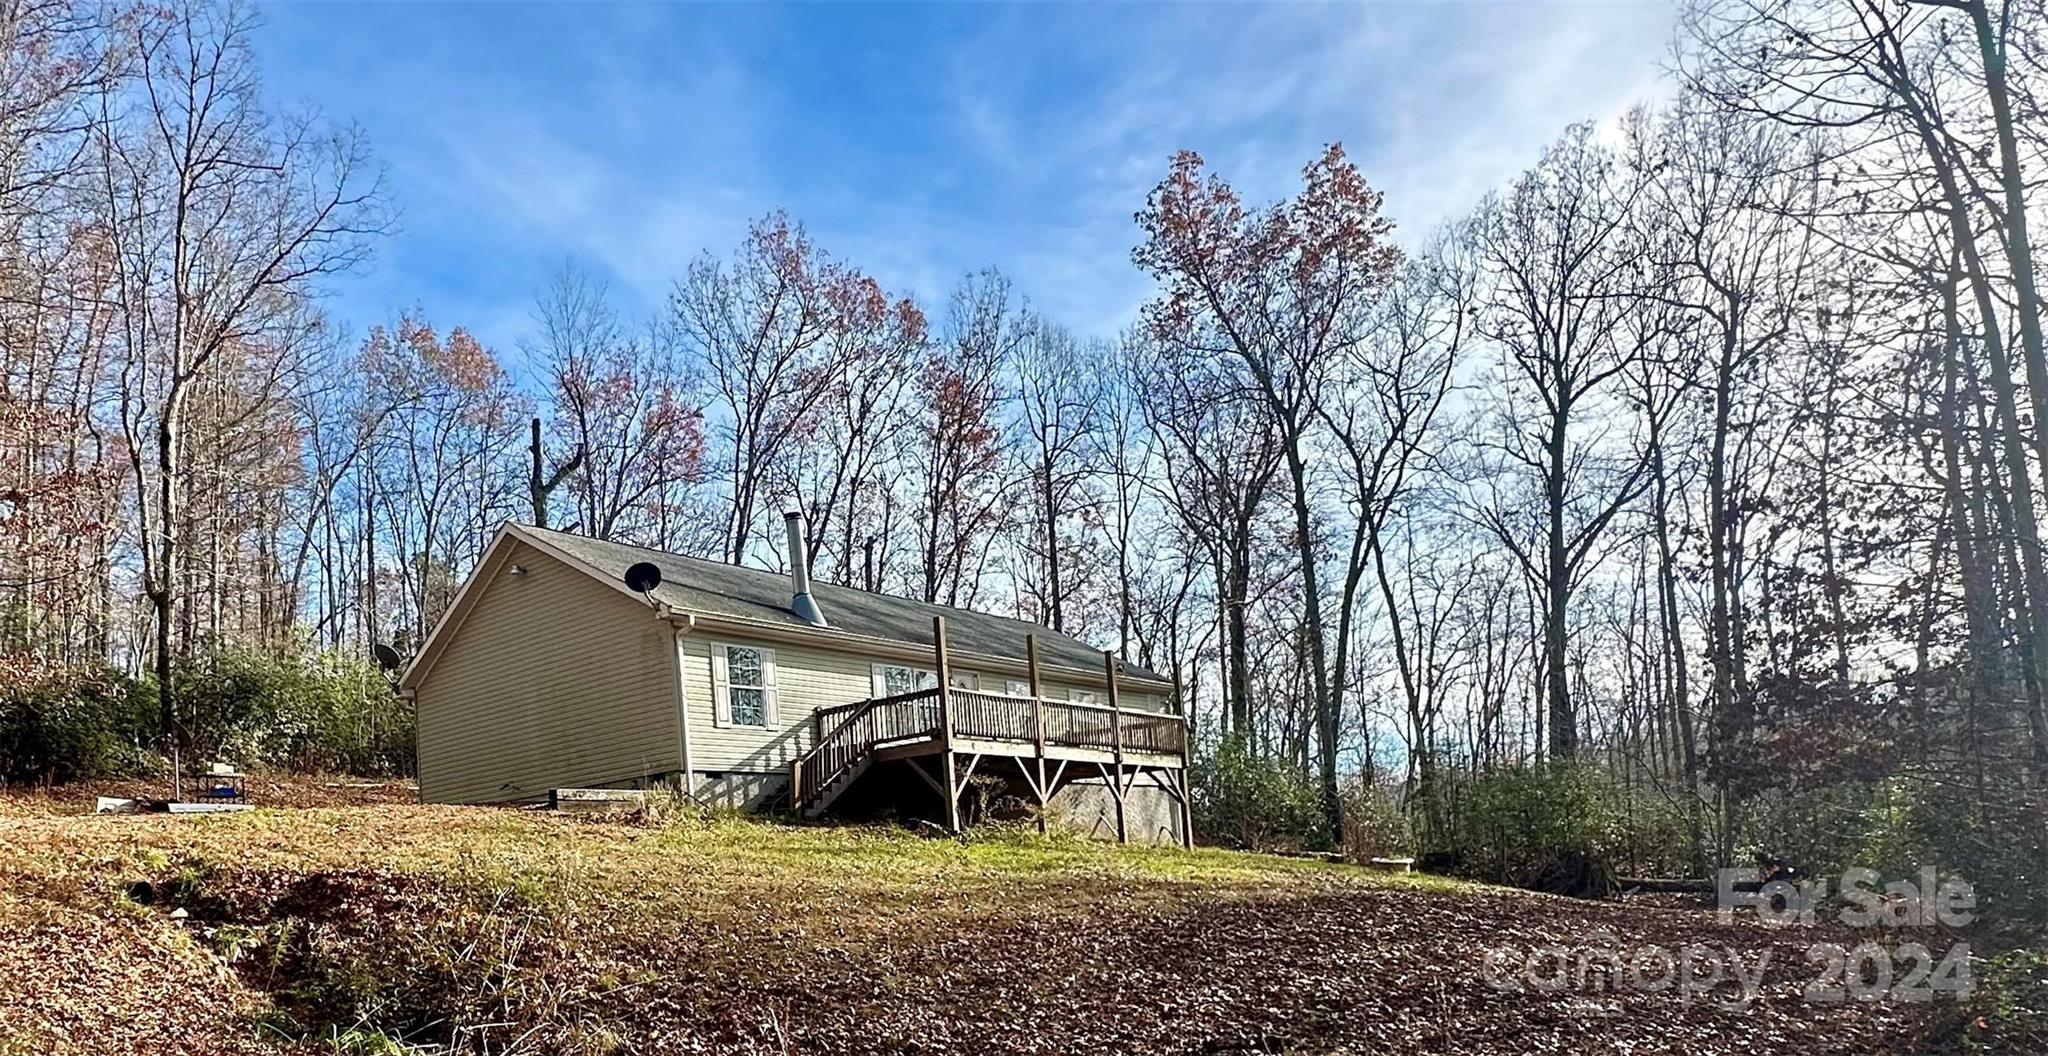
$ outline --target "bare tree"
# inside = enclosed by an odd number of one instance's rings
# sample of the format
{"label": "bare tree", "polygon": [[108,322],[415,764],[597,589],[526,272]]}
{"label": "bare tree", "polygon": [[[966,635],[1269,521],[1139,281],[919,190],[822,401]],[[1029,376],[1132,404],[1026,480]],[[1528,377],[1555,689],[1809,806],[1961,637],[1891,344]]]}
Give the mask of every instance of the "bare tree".
{"label": "bare tree", "polygon": [[866,589],[877,590],[879,570],[866,557],[871,543],[882,534],[876,512],[890,500],[889,460],[901,447],[911,422],[916,374],[905,367],[928,357],[929,330],[923,310],[908,298],[891,299],[873,279],[850,275],[827,290],[831,311],[828,360],[842,365],[816,412],[802,421],[778,478],[792,506],[806,513],[807,549],[814,567],[821,559],[833,563],[839,583],[861,583]]}
{"label": "bare tree", "polygon": [[980,588],[980,573],[989,556],[986,544],[1004,519],[1004,484],[1002,480],[1001,377],[1031,333],[1028,318],[1001,274],[986,272],[966,277],[953,296],[944,327],[918,381],[922,418],[911,457],[919,472],[917,536],[920,548],[919,590],[924,600],[970,605]]}
{"label": "bare tree", "polygon": [[[1891,5],[1865,0],[1840,6],[1811,3],[1770,5],[1744,0],[1699,0],[1686,9],[1687,87],[1721,107],[1801,129],[1855,131],[1854,160],[1838,166],[1830,181],[1843,187],[1846,208],[1863,214],[1902,188],[1924,185],[1944,218],[1971,296],[2003,445],[1999,463],[2012,497],[2008,510],[2024,587],[2021,642],[2027,719],[2037,767],[2048,767],[2048,622],[2048,565],[2044,559],[2034,495],[2048,484],[2048,357],[2044,357],[2022,171],[2007,65],[2012,48],[2029,40],[2019,4],[1996,13],[1979,0]],[[1857,245],[1857,252],[1880,259],[1894,256],[1882,242]],[[2018,329],[2018,363],[2001,319]],[[2032,406],[2031,424],[2019,417],[2023,395]],[[1957,46],[1962,39],[1976,46],[1973,57]],[[1991,253],[1980,244],[1990,231]]]}
{"label": "bare tree", "polygon": [[732,491],[720,550],[724,559],[737,564],[747,558],[777,465],[813,413],[838,384],[845,367],[828,338],[833,328],[831,288],[856,277],[818,251],[800,226],[780,212],[756,222],[730,267],[707,255],[692,266],[669,298],[673,322],[703,358],[710,399],[723,415],[711,423],[722,438],[723,483]]}
{"label": "bare tree", "polygon": [[1189,372],[1163,357],[1150,360],[1135,386],[1143,396],[1146,423],[1156,438],[1162,482],[1156,486],[1190,543],[1187,549],[1205,557],[1215,583],[1226,732],[1247,738],[1253,736],[1252,649],[1249,611],[1254,599],[1254,575],[1261,561],[1265,507],[1282,458],[1278,435],[1261,411],[1237,394],[1229,382],[1206,372]]}
{"label": "bare tree", "polygon": [[1155,454],[1146,433],[1145,404],[1139,389],[1140,370],[1132,360],[1145,354],[1142,335],[1127,332],[1117,345],[1109,368],[1099,382],[1102,442],[1098,445],[1098,471],[1106,480],[1108,516],[1106,520],[1114,562],[1119,656],[1130,658],[1134,631],[1138,568],[1137,545]]}
{"label": "bare tree", "polygon": [[1108,346],[1085,347],[1064,329],[1037,319],[1032,323],[1014,361],[1016,383],[1015,450],[1028,485],[1025,503],[1031,510],[1030,526],[1020,534],[1026,554],[1034,559],[1027,592],[1036,595],[1042,620],[1057,631],[1069,631],[1070,608],[1089,571],[1085,547],[1092,534],[1085,519],[1095,516],[1098,499],[1091,491],[1102,438],[1105,373],[1094,366],[1112,354]]}
{"label": "bare tree", "polygon": [[[1435,425],[1451,394],[1455,369],[1470,333],[1477,276],[1454,230],[1402,268],[1374,320],[1371,337],[1352,348],[1331,381],[1334,398],[1325,401],[1321,411],[1337,444],[1346,478],[1341,485],[1351,527],[1339,600],[1331,686],[1341,710],[1352,677],[1364,576],[1372,573],[1413,740],[1424,756],[1411,758],[1416,793],[1427,802],[1435,784],[1428,728],[1450,689],[1440,684],[1445,622],[1462,588],[1445,592],[1443,575],[1433,575],[1429,598],[1446,603],[1427,614],[1417,607],[1418,591],[1412,578],[1400,586],[1413,554],[1389,536],[1398,517],[1405,537],[1413,536],[1417,477],[1434,457]],[[1390,566],[1395,559],[1405,562],[1399,573]]]}
{"label": "bare tree", "polygon": [[1303,190],[1296,198],[1269,209],[1247,209],[1226,182],[1205,173],[1200,155],[1182,151],[1137,218],[1144,237],[1133,258],[1164,285],[1163,297],[1145,310],[1153,328],[1182,358],[1224,357],[1233,363],[1240,382],[1272,419],[1281,439],[1291,490],[1317,737],[1325,824],[1332,835],[1340,830],[1338,772],[1340,729],[1324,637],[1317,520],[1310,482],[1312,431],[1319,427],[1322,392],[1332,366],[1359,338],[1364,315],[1390,280],[1400,255],[1390,238],[1392,223],[1380,214],[1381,199],[1335,144],[1303,171]]}
{"label": "bare tree", "polygon": [[1544,608],[1545,704],[1551,755],[1562,760],[1575,754],[1579,739],[1578,713],[1573,706],[1567,652],[1573,594],[1597,558],[1607,529],[1641,488],[1646,462],[1639,449],[1613,435],[1627,420],[1607,417],[1616,381],[1637,351],[1623,340],[1622,324],[1639,289],[1640,261],[1626,246],[1626,223],[1644,186],[1639,177],[1621,170],[1587,124],[1571,128],[1509,191],[1484,205],[1472,231],[1478,255],[1490,283],[1480,314],[1481,332],[1501,353],[1491,379],[1496,408],[1480,444],[1491,492],[1480,517],[1539,588]]}
{"label": "bare tree", "polygon": [[[372,389],[371,408],[392,410],[379,414],[369,467],[373,477],[364,493],[365,542],[370,548],[364,585],[377,620],[402,644],[417,645],[452,601],[462,575],[479,554],[500,522],[517,516],[526,498],[526,467],[520,457],[520,424],[528,419],[531,406],[517,394],[497,357],[465,330],[456,327],[444,337],[422,319],[409,316],[369,332],[358,359],[358,371]],[[382,595],[379,580],[389,577],[399,584],[395,595]]]}
{"label": "bare tree", "polygon": [[671,500],[677,490],[704,480],[704,433],[702,415],[690,400],[690,381],[667,333],[657,325],[638,337],[624,333],[602,284],[584,273],[564,270],[542,295],[536,313],[540,333],[527,353],[545,375],[556,432],[573,444],[572,454],[552,472],[566,480],[575,509],[577,530],[597,538],[659,543],[656,506]]}
{"label": "bare tree", "polygon": [[251,13],[237,4],[181,4],[124,21],[124,49],[133,55],[134,73],[111,82],[99,97],[93,135],[100,221],[108,239],[113,271],[111,294],[120,311],[121,419],[129,444],[140,521],[145,527],[141,578],[154,615],[155,670],[165,729],[178,729],[171,676],[174,657],[181,647],[173,625],[186,559],[177,542],[189,480],[187,417],[192,396],[224,354],[283,349],[302,339],[308,316],[296,309],[314,279],[355,265],[386,222],[378,178],[355,131],[270,115],[260,107],[249,49]]}

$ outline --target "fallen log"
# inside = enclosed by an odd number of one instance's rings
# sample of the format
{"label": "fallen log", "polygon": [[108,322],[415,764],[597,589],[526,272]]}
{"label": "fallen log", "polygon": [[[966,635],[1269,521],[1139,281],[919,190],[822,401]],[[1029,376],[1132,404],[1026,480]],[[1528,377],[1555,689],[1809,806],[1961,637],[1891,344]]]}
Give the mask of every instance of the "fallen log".
{"label": "fallen log", "polygon": [[1712,893],[1715,889],[1713,882],[1705,879],[1685,878],[1625,877],[1618,880],[1621,890],[1625,892],[1658,893]]}
{"label": "fallen log", "polygon": [[1282,857],[1305,859],[1340,865],[1346,861],[1345,856],[1340,852],[1328,851],[1276,850],[1269,853]]}

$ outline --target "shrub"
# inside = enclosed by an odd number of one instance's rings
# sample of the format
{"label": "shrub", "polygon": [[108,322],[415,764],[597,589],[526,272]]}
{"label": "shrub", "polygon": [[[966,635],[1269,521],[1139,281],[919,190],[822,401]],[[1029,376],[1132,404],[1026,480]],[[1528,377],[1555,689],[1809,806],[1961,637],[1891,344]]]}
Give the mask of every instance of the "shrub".
{"label": "shrub", "polygon": [[335,651],[294,651],[281,655],[233,646],[220,646],[175,667],[179,711],[193,752],[200,756],[223,755],[277,769],[299,772],[408,773],[412,768],[413,722],[410,705],[393,696],[386,681],[370,665]]}
{"label": "shrub", "polygon": [[1689,815],[1688,792],[1676,781],[1662,790],[1645,785],[1610,787],[1611,813],[1618,823],[1613,850],[1615,864],[1629,876],[1690,877],[1705,875],[1708,837],[1705,827],[1707,807],[1703,802],[1690,807],[1698,813]]}
{"label": "shrub", "polygon": [[380,673],[369,663],[331,650],[278,660],[282,668],[277,677],[278,693],[261,719],[254,752],[267,765],[291,770],[384,774],[410,773],[413,765],[413,713],[410,704],[394,695]]}
{"label": "shrub", "polygon": [[1747,832],[1754,850],[1786,857],[1814,876],[1831,876],[1850,866],[1873,868],[1889,878],[1906,878],[1929,866],[1972,883],[1985,917],[2008,922],[2048,921],[2048,840],[2048,800],[2024,784],[2020,774],[1986,776],[1982,791],[1957,782],[1906,775],[1761,796],[1749,803]]}
{"label": "shrub", "polygon": [[2003,1054],[2040,1053],[2048,1050],[2048,949],[2017,949],[1981,961],[1975,971],[1973,991],[1965,1007],[1965,1050],[1972,1053]]}
{"label": "shrub", "polygon": [[1895,802],[1883,783],[1848,782],[1796,790],[1774,789],[1758,793],[1744,802],[1738,825],[1737,863],[1761,855],[1779,856],[1815,877],[1836,874],[1849,865],[1884,868],[1884,860],[1906,853],[1905,845],[1916,841],[1903,830],[1902,802]]}
{"label": "shrub", "polygon": [[1250,850],[1282,850],[1327,845],[1329,836],[1323,831],[1319,791],[1310,777],[1286,761],[1259,754],[1245,737],[1227,736],[1212,753],[1198,761],[1194,769],[1194,809],[1197,831],[1215,842]]}
{"label": "shrub", "polygon": [[1411,854],[1415,847],[1415,835],[1403,810],[1396,789],[1360,780],[1351,785],[1344,793],[1342,848],[1347,857],[1355,861],[1366,861],[1375,857],[1396,857]]}
{"label": "shrub", "polygon": [[1616,862],[1622,828],[1618,807],[1601,773],[1589,764],[1553,763],[1544,765],[1493,770],[1476,776],[1467,790],[1458,824],[1454,858],[1463,872],[1504,883],[1558,893],[1594,896],[1608,895],[1616,888]]}
{"label": "shrub", "polygon": [[[173,667],[188,763],[215,757],[282,771],[404,775],[413,769],[414,720],[411,704],[394,696],[383,678],[371,665],[336,651],[297,649],[281,655],[234,646],[218,646]],[[164,733],[153,675],[135,681],[105,666],[65,667],[15,655],[0,658],[0,783],[54,782],[163,772]]]}
{"label": "shrub", "polygon": [[135,699],[131,685],[117,673],[103,667],[66,668],[48,665],[26,656],[0,658],[0,781],[13,783],[58,782],[98,776],[125,776],[148,771],[151,758],[150,747],[158,736],[154,712]]}

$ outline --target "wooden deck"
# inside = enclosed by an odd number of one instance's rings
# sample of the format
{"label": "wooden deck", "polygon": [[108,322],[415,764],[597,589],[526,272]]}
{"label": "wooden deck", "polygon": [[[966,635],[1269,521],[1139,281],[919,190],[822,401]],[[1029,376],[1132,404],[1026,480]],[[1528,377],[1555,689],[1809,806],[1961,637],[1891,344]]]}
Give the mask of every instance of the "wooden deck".
{"label": "wooden deck", "polygon": [[[903,759],[943,800],[949,829],[959,829],[959,798],[979,766],[1006,759],[1037,801],[1041,814],[1055,791],[1072,779],[1099,776],[1115,797],[1119,839],[1126,838],[1122,803],[1141,776],[1148,776],[1180,803],[1184,840],[1188,821],[1186,770],[1190,746],[1186,721],[1175,714],[1121,708],[1116,701],[1116,661],[1105,652],[1109,705],[1050,700],[1038,692],[1036,641],[1028,643],[1033,695],[1015,695],[948,687],[943,620],[936,623],[940,684],[937,688],[821,709],[813,715],[812,748],[791,765],[790,801],[801,813],[816,817],[875,764]],[[936,761],[936,775],[916,762]]]}

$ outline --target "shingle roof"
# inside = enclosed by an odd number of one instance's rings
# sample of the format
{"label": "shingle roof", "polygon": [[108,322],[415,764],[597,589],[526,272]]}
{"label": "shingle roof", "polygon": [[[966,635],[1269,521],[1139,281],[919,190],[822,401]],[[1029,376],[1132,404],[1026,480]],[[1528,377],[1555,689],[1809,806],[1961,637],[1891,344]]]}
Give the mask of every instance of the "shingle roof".
{"label": "shingle roof", "polygon": [[[812,593],[832,630],[928,647],[933,644],[932,617],[945,616],[951,649],[1023,661],[1026,635],[1037,634],[1041,659],[1048,664],[1088,670],[1101,670],[1101,651],[1073,637],[1032,622],[812,580]],[[517,532],[546,543],[615,581],[635,562],[651,562],[661,570],[662,581],[651,597],[675,610],[808,630],[813,628],[789,610],[792,582],[787,574],[732,565],[520,524]],[[1124,674],[1165,682],[1165,677],[1132,663],[1124,663]]]}

